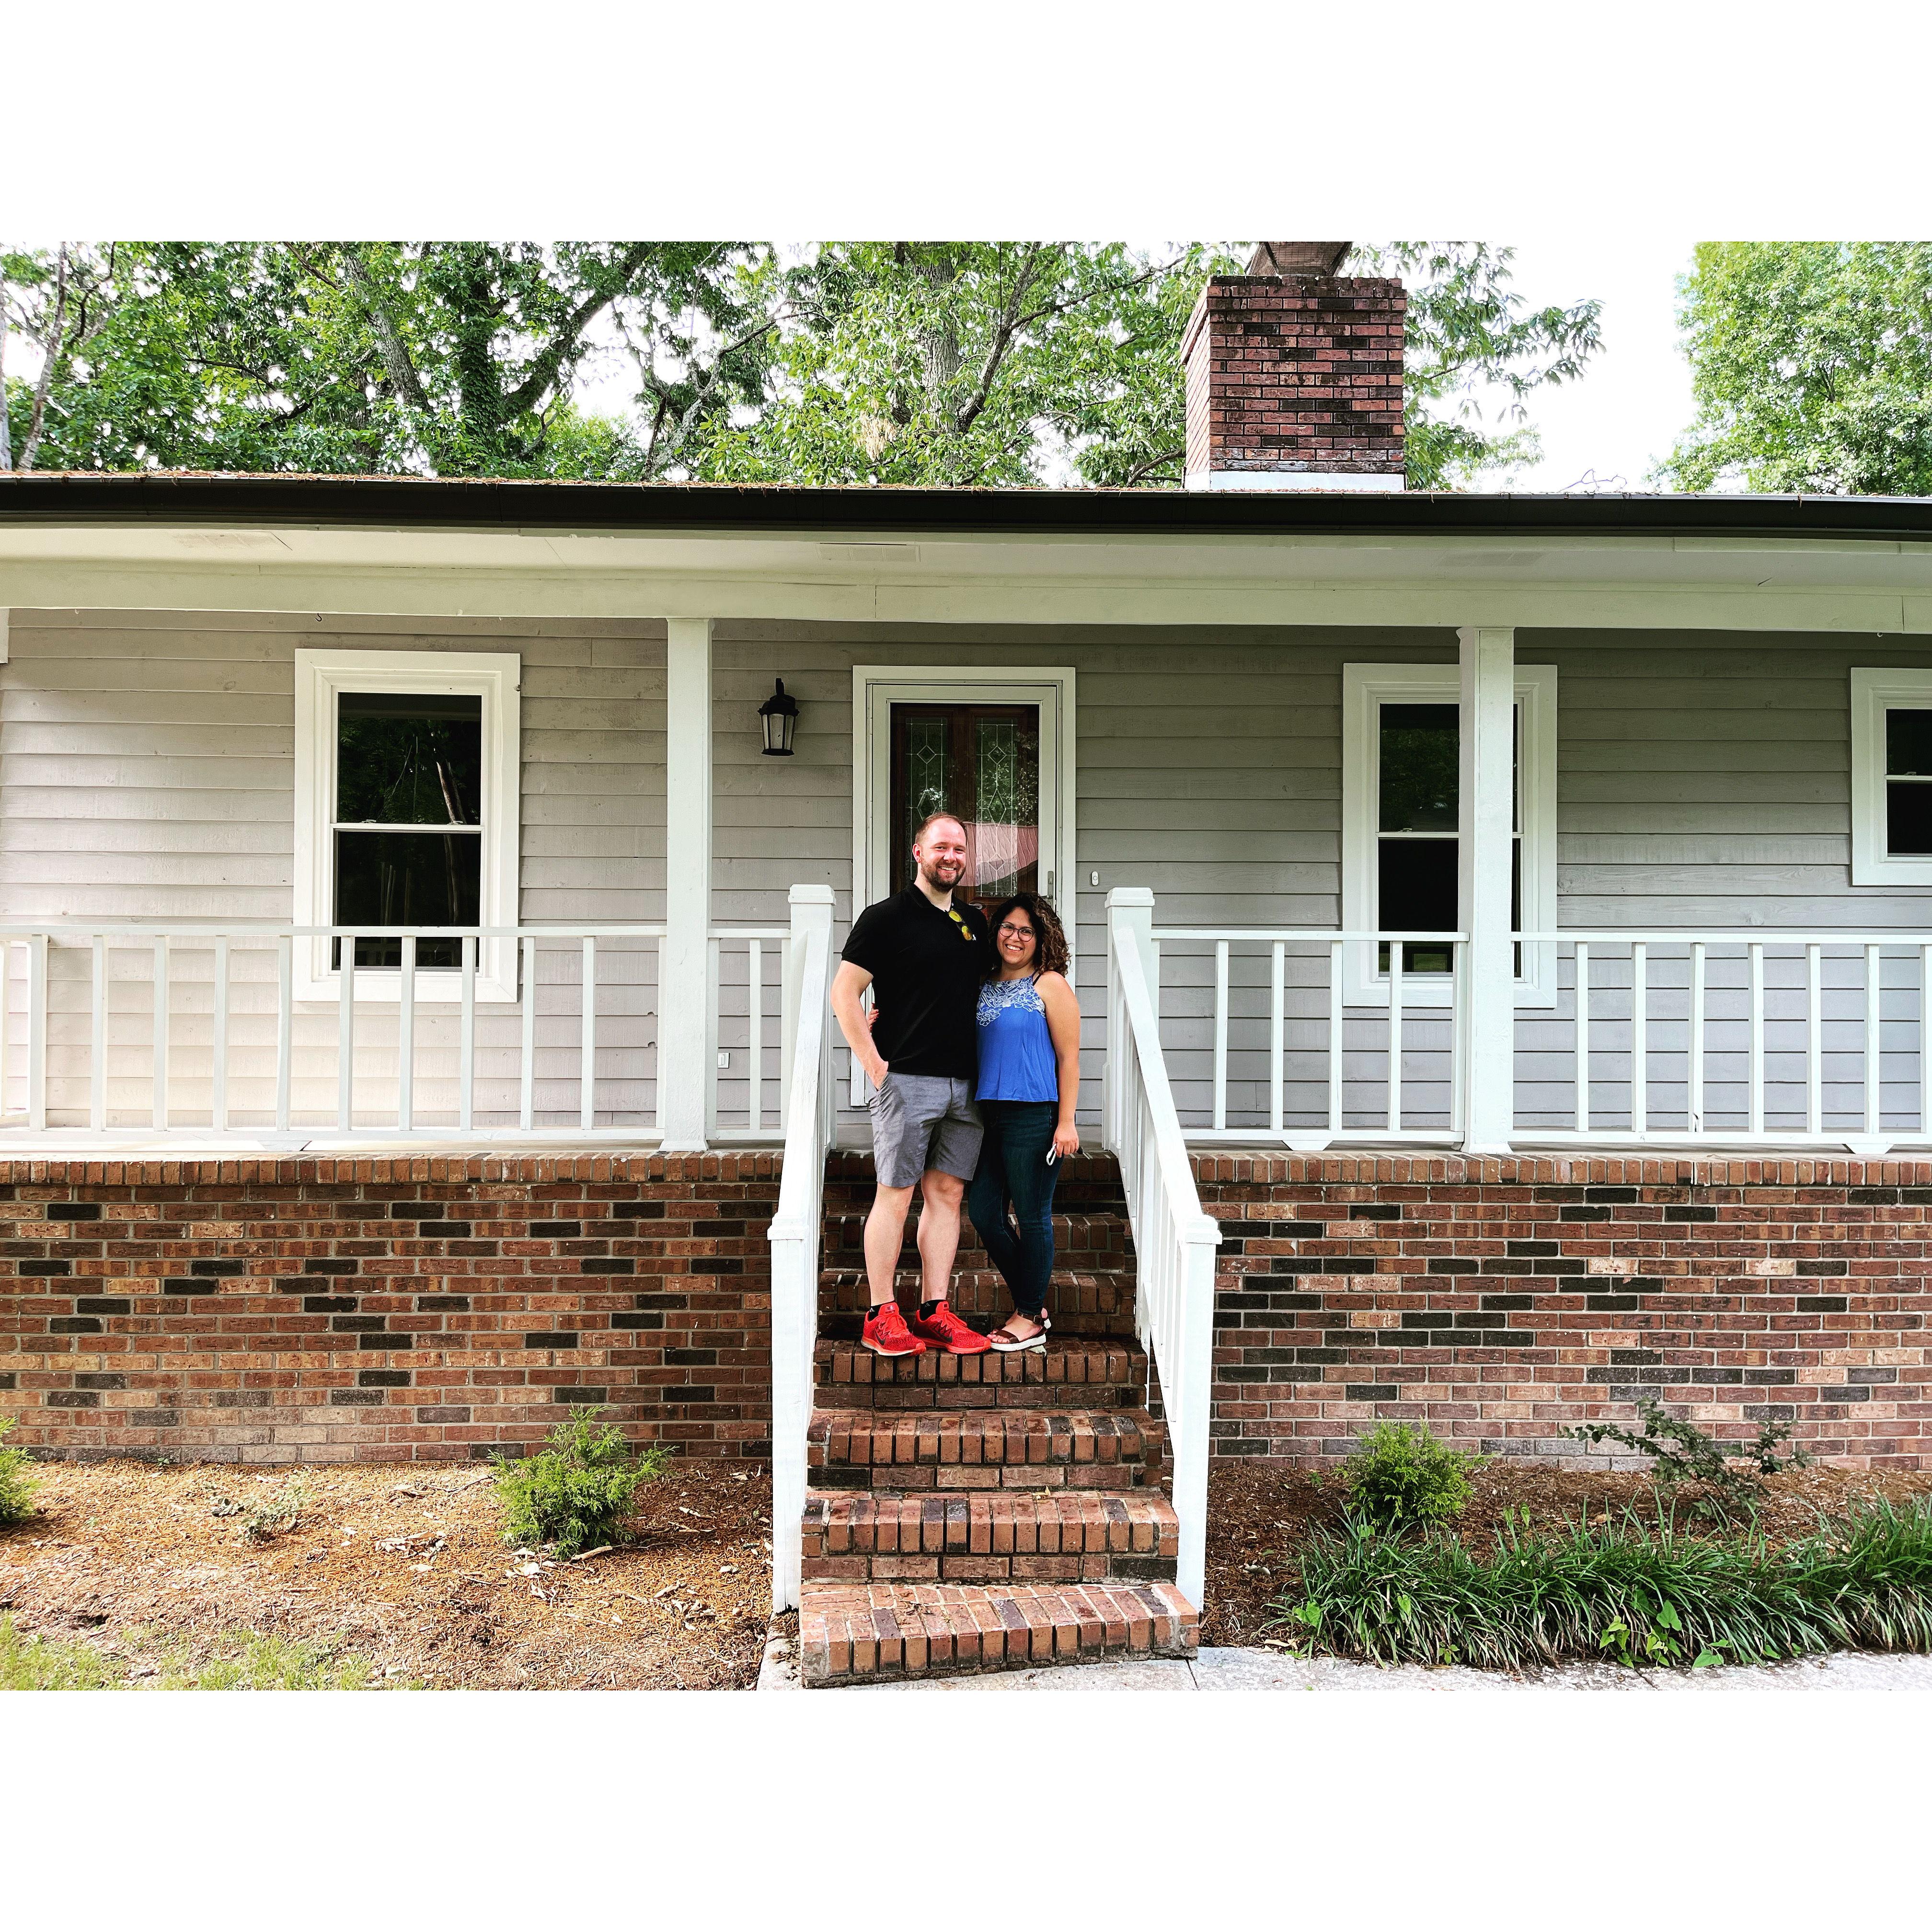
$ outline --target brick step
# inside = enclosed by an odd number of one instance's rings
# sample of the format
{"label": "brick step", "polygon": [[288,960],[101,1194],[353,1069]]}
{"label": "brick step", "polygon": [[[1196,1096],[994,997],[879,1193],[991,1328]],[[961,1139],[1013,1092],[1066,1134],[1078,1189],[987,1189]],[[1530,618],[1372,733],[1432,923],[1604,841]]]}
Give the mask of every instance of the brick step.
{"label": "brick step", "polygon": [[1039,1406],[1044,1389],[1076,1390],[1079,1401],[1089,1408],[1120,1408],[1144,1406],[1148,1384],[1147,1358],[1136,1341],[1126,1338],[1060,1340],[1057,1328],[1046,1352],[961,1356],[931,1351],[918,1356],[885,1359],[852,1343],[820,1340],[815,1351],[816,1378],[824,1402],[843,1407],[900,1410]]}
{"label": "brick step", "polygon": [[808,1430],[808,1479],[816,1488],[886,1492],[1154,1489],[1164,1474],[1166,1430],[1143,1411],[1005,1408],[886,1412],[866,1408],[827,1408],[814,1409]]}
{"label": "brick step", "polygon": [[[1057,1214],[1052,1217],[1056,1264],[1072,1267],[1122,1264],[1131,1252],[1130,1232],[1125,1218],[1114,1214]],[[863,1206],[835,1211],[828,1206],[824,1216],[824,1252],[828,1261],[843,1258],[848,1265],[862,1265],[863,1237],[868,1211]],[[960,1254],[984,1256],[986,1250],[969,1216],[962,1216],[958,1244]],[[909,1216],[902,1249],[902,1267],[916,1267],[919,1216]],[[1081,1256],[1106,1257],[1106,1261],[1084,1262]]]}
{"label": "brick step", "polygon": [[[1048,1288],[1047,1304],[1056,1336],[1112,1336],[1133,1332],[1136,1301],[1135,1274],[1131,1268],[1055,1270]],[[835,1340],[856,1340],[871,1293],[862,1268],[832,1267],[823,1269],[820,1279],[820,1334]],[[998,1325],[1012,1310],[1011,1295],[996,1270],[967,1267],[956,1270],[950,1286],[950,1298],[958,1314],[982,1331]],[[914,1307],[920,1299],[921,1282],[916,1270],[902,1269],[895,1276],[896,1289],[902,1306]]]}
{"label": "brick step", "polygon": [[1004,1585],[806,1583],[802,1590],[800,1642],[801,1680],[808,1688],[1087,1662],[1132,1656],[1192,1657],[1198,1646],[1198,1615],[1173,1584],[1156,1582]]}
{"label": "brick step", "polygon": [[[1117,1162],[1110,1154],[1090,1150],[1062,1161],[1055,1187],[1055,1206],[1061,1213],[1126,1214],[1126,1202]],[[828,1156],[824,1198],[827,1212],[864,1211],[870,1204],[876,1185],[871,1152],[838,1149]]]}
{"label": "brick step", "polygon": [[803,1516],[803,1578],[818,1581],[1024,1582],[1174,1580],[1178,1556],[1178,1520],[1168,1498],[1155,1491],[1104,1492],[1060,1490],[1044,1494],[1004,1490],[903,1496],[849,1492],[808,1492]]}

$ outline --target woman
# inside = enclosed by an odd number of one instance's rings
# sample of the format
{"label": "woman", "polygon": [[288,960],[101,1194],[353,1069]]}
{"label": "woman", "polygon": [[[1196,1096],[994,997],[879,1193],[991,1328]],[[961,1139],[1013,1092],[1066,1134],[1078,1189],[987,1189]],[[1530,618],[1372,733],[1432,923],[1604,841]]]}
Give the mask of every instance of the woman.
{"label": "woman", "polygon": [[998,1352],[1043,1350],[1050,1322],[1044,1306],[1053,1262],[1052,1203],[1059,1160],[1079,1150],[1075,1115],[1078,1087],[1079,1009],[1065,974],[1070,956],[1062,927],[1050,904],[1034,894],[1020,893],[1004,901],[992,918],[995,957],[992,973],[980,995],[978,1103],[985,1130],[976,1170],[966,1195],[968,1214],[1012,1296],[1015,1312],[988,1338]]}

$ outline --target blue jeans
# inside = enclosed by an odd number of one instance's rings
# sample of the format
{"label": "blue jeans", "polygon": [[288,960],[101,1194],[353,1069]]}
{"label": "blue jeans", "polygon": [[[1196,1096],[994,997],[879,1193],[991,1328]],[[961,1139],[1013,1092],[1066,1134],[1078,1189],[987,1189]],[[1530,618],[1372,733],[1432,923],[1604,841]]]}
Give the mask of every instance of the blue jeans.
{"label": "blue jeans", "polygon": [[1016,1311],[1037,1322],[1044,1307],[1054,1260],[1052,1203],[1059,1165],[1047,1162],[1059,1112],[1057,1102],[980,1100],[978,1103],[984,1130],[978,1165],[965,1196],[968,1215],[987,1251],[1010,1290]]}

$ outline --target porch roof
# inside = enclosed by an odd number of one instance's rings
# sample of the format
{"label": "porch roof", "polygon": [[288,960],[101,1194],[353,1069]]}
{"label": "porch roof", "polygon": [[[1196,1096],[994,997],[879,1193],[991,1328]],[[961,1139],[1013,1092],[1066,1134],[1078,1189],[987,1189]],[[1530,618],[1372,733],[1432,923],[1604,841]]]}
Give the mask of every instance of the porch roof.
{"label": "porch roof", "polygon": [[1880,542],[1932,542],[1932,497],[1647,494],[1578,495],[1016,488],[788,486],[158,472],[0,473],[0,524],[273,521],[446,530],[550,529],[620,532],[1019,533],[1048,536],[1613,537]]}

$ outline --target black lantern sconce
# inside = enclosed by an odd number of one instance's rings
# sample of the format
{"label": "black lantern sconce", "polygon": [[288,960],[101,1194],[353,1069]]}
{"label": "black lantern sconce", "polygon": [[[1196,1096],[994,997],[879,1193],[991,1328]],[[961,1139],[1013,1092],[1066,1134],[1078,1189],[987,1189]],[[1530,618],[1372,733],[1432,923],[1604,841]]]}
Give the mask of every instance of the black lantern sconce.
{"label": "black lantern sconce", "polygon": [[786,693],[782,678],[777,680],[774,694],[759,708],[764,734],[764,754],[769,756],[790,756],[794,754],[794,738],[799,710],[798,704]]}

